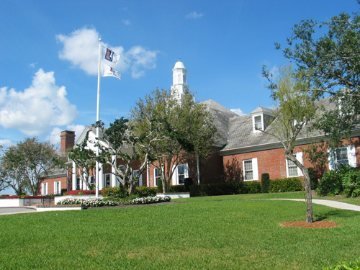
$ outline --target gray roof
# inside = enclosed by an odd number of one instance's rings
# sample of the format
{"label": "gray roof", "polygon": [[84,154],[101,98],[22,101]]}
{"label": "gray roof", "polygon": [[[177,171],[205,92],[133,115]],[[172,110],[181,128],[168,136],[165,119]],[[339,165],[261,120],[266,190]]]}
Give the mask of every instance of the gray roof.
{"label": "gray roof", "polygon": [[222,147],[227,144],[228,135],[230,124],[230,119],[234,117],[238,117],[239,116],[235,113],[224,107],[218,103],[210,99],[202,102],[201,103],[205,105],[210,112],[213,117],[215,128],[216,126],[217,130],[215,137],[215,146],[218,147]]}

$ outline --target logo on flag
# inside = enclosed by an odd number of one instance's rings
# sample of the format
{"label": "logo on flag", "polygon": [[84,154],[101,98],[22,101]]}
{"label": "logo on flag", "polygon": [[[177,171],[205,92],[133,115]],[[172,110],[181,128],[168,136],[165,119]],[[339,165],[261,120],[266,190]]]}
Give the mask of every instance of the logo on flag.
{"label": "logo on flag", "polygon": [[113,62],[114,52],[108,48],[106,48],[105,59],[111,62]]}
{"label": "logo on flag", "polygon": [[108,65],[104,64],[103,67],[103,77],[114,77],[118,79],[120,79],[120,75],[119,72],[112,67]]}

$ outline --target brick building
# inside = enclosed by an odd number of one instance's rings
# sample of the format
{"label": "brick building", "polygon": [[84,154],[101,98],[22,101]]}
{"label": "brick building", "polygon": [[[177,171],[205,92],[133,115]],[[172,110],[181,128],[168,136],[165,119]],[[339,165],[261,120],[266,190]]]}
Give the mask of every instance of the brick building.
{"label": "brick building", "polygon": [[[224,107],[211,99],[203,102],[211,113],[217,130],[213,152],[208,158],[199,161],[199,172],[201,183],[214,183],[228,179],[234,180],[239,179],[246,181],[258,181],[263,173],[269,173],[271,179],[302,176],[300,171],[293,162],[287,160],[280,142],[270,135],[259,130],[271,131],[273,129],[272,122],[274,118],[272,110],[260,106],[249,115],[239,115]],[[79,177],[80,170],[73,161],[71,171],[56,170],[43,181],[41,187],[41,194],[57,194],[64,190],[75,190],[87,188]],[[345,164],[357,168],[360,164],[360,126],[354,130],[350,141],[344,142],[344,146],[336,149],[326,149],[331,153],[328,165],[328,169],[333,169],[339,164]],[[304,151],[310,143],[320,142],[324,135],[318,131],[309,130],[305,127],[298,137],[294,153],[297,159],[307,167],[314,166],[306,158]],[[190,177],[194,180],[198,179],[196,156],[189,155],[184,163],[179,165],[175,168],[171,183],[173,185],[184,185],[184,179]],[[177,62],[173,69],[173,83],[171,91],[175,98],[181,100],[181,95],[188,90],[186,79],[186,69],[182,62]],[[94,129],[87,127],[75,142],[74,131],[62,131],[61,136],[61,150],[64,154],[76,144],[81,143],[88,133],[93,142],[96,134]],[[119,186],[119,181],[113,173],[115,169],[108,166],[100,166],[99,189],[109,186]],[[160,170],[150,164],[140,178],[140,185],[152,187],[156,186],[157,180],[160,176]],[[135,161],[134,170],[139,165]],[[92,182],[94,177],[90,174]]]}

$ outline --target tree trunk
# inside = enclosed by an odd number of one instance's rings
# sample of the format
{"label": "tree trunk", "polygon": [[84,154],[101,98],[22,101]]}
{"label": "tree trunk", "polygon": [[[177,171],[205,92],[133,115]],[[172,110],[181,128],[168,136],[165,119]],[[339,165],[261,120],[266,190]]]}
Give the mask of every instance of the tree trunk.
{"label": "tree trunk", "polygon": [[313,221],[313,216],[312,199],[312,195],[310,179],[309,173],[307,168],[303,168],[304,180],[305,195],[306,205],[306,222],[308,223],[312,223]]}

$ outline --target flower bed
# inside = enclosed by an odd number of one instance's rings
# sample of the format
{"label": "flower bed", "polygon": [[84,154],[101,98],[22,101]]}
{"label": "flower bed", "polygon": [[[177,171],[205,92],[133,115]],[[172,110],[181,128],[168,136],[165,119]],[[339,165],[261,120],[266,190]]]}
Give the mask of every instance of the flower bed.
{"label": "flower bed", "polygon": [[98,198],[90,199],[69,198],[62,200],[57,203],[57,205],[80,205],[85,208],[90,207],[114,206],[123,205],[149,204],[155,203],[168,202],[172,199],[171,198],[167,196],[163,197],[159,197],[155,196],[156,197],[147,197],[137,198],[127,201],[115,201]]}
{"label": "flower bed", "polygon": [[94,194],[97,192],[94,190],[72,190],[67,192],[66,191],[66,195],[89,195]]}

